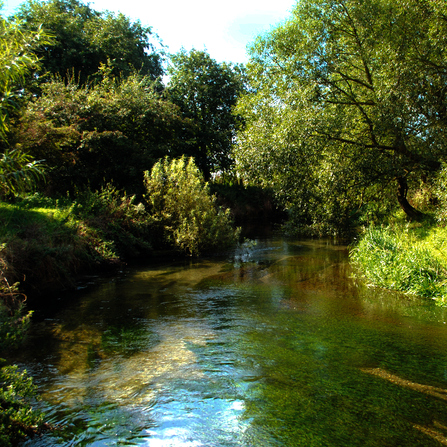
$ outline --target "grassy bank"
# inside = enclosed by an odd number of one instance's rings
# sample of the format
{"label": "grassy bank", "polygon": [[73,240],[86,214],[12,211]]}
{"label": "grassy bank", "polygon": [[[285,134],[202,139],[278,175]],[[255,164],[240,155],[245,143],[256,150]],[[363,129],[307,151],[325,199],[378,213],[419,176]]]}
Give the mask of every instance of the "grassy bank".
{"label": "grassy bank", "polygon": [[152,249],[153,222],[150,217],[140,205],[135,205],[132,198],[122,197],[112,187],[98,192],[89,192],[81,196],[75,201],[50,199],[37,195],[29,196],[11,203],[0,202],[0,250],[1,274],[11,283],[20,282],[22,287],[41,291],[49,287],[69,286],[77,275],[93,267],[98,268],[115,264],[124,259],[150,253]]}
{"label": "grassy bank", "polygon": [[377,227],[366,230],[350,253],[351,260],[370,285],[399,291],[432,299],[442,305],[447,305],[447,227],[425,223],[423,224],[403,224],[385,227]]}
{"label": "grassy bank", "polygon": [[10,284],[20,282],[22,288],[40,293],[50,287],[68,287],[77,275],[89,270],[117,264],[130,259],[153,256],[155,250],[176,250],[179,254],[194,256],[205,253],[215,253],[229,248],[238,242],[240,230],[235,229],[228,209],[221,209],[193,160],[183,157],[175,160],[163,159],[156,163],[151,172],[145,172],[144,183],[147,194],[137,202],[134,196],[130,197],[109,185],[99,191],[78,193],[74,199],[63,198],[55,199],[36,194],[15,199],[12,203],[0,202],[0,281],[6,280]]}

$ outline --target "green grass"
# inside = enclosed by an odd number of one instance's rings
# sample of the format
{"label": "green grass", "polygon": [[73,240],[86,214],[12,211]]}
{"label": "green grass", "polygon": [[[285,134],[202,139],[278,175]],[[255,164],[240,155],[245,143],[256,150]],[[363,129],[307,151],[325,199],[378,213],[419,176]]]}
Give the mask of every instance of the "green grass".
{"label": "green grass", "polygon": [[391,227],[378,227],[367,229],[356,245],[351,249],[350,256],[352,262],[371,285],[399,291],[406,293],[436,300],[438,304],[447,305],[447,228],[425,224],[419,226],[399,225]]}

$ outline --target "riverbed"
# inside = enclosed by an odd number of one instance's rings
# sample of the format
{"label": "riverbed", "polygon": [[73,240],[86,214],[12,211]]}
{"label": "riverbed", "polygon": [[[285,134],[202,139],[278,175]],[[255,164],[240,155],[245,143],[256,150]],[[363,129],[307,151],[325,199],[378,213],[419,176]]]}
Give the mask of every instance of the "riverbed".
{"label": "riverbed", "polygon": [[61,293],[50,304],[36,310],[28,340],[14,360],[33,376],[43,400],[36,405],[47,412],[47,420],[61,429],[26,442],[26,446],[257,446],[381,446],[447,446],[447,311],[426,300],[370,288],[355,279],[349,263],[347,247],[325,240],[296,240],[272,238],[249,243],[228,254],[215,257],[148,264],[130,268],[113,277],[86,279],[77,292]]}

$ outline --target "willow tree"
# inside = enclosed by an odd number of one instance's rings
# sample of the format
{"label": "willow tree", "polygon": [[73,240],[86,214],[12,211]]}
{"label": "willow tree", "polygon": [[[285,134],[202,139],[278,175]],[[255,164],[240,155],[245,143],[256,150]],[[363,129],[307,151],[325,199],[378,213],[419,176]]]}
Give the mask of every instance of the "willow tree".
{"label": "willow tree", "polygon": [[[8,128],[8,119],[11,109],[17,108],[18,103],[23,95],[23,86],[27,73],[38,65],[39,58],[36,54],[37,49],[41,46],[50,43],[49,37],[40,27],[33,31],[28,31],[24,29],[21,22],[17,21],[9,21],[0,16],[0,137],[4,139]],[[2,6],[2,2],[0,2],[0,10]]]}
{"label": "willow tree", "polygon": [[287,205],[294,207],[307,223],[326,222],[328,227],[335,228],[345,225],[356,211],[367,203],[381,203],[390,193],[409,217],[416,219],[421,215],[406,199],[409,185],[427,178],[447,156],[446,136],[447,114],[447,2],[435,0],[299,0],[289,20],[255,42],[251,49],[251,58],[248,69],[253,90],[240,102],[239,109],[246,117],[248,124],[245,132],[240,134],[237,159],[240,170],[247,178],[274,186]]}

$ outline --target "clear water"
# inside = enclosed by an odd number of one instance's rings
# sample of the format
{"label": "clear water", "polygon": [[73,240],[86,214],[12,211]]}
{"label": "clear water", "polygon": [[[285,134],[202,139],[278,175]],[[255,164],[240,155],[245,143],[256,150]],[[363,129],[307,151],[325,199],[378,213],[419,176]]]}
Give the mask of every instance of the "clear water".
{"label": "clear water", "polygon": [[323,241],[288,241],[276,239],[261,241],[254,247],[244,247],[227,258],[196,260],[132,269],[113,279],[99,281],[74,294],[61,294],[59,303],[37,311],[29,340],[15,360],[32,374],[43,398],[39,406],[47,411],[50,421],[62,430],[25,442],[26,446],[260,446],[447,446],[447,311],[425,301],[367,288],[356,284],[351,277],[346,248]]}

